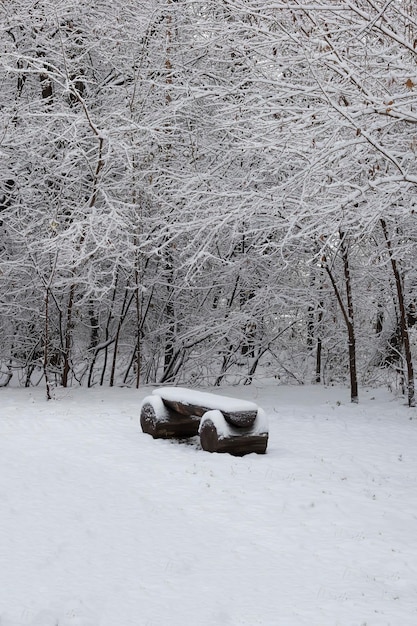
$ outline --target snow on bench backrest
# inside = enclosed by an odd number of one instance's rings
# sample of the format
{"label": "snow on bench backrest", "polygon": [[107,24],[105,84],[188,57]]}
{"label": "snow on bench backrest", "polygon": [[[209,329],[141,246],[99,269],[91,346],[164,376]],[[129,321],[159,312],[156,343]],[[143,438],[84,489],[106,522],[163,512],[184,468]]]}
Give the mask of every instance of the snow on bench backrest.
{"label": "snow on bench backrest", "polygon": [[201,417],[208,411],[213,410],[217,410],[221,411],[227,421],[231,424],[238,427],[250,427],[254,422],[258,413],[258,407],[255,403],[230,397],[178,387],[162,387],[154,390],[152,393],[160,397],[167,406],[169,406],[179,413],[187,415],[196,415]]}

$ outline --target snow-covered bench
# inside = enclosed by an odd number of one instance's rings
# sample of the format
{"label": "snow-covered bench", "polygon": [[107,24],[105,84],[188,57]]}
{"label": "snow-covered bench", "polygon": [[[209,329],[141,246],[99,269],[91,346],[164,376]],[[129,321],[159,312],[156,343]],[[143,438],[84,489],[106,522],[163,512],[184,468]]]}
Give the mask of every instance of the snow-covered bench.
{"label": "snow-covered bench", "polygon": [[142,430],[156,438],[180,438],[193,437],[199,433],[202,449],[212,452],[228,452],[239,457],[252,452],[262,454],[266,452],[268,440],[268,427],[265,413],[255,403],[219,395],[176,387],[162,387],[154,390],[152,394],[143,400],[140,419]]}

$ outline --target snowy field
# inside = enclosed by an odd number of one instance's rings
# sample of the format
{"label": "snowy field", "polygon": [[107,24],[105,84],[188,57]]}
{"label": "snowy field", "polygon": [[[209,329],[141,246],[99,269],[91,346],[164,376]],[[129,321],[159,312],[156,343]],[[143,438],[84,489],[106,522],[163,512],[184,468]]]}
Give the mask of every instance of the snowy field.
{"label": "snowy field", "polygon": [[312,387],[257,386],[222,389],[219,393],[257,402],[268,413],[270,428],[268,454],[241,458],[203,452],[197,446],[154,440],[139,430],[140,400],[151,391],[126,389],[58,390],[54,401],[46,403],[42,389],[0,389],[0,626],[347,626],[417,626],[417,411],[383,390],[362,392],[360,405],[350,405],[348,389]]}

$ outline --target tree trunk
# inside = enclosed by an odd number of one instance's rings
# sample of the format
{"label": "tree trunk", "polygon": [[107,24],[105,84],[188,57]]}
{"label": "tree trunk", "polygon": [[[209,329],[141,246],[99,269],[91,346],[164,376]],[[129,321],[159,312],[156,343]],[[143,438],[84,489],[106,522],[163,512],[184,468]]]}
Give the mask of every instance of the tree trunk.
{"label": "tree trunk", "polygon": [[47,288],[45,294],[45,318],[44,331],[45,335],[44,340],[44,352],[43,367],[45,379],[46,389],[46,397],[48,401],[52,399],[51,393],[51,389],[50,384],[48,367],[49,363],[49,288]]}
{"label": "tree trunk", "polygon": [[347,304],[347,309],[348,321],[347,325],[348,335],[349,361],[351,392],[351,402],[358,403],[358,386],[357,379],[356,356],[356,341],[354,325],[354,313],[352,291],[352,286],[350,272],[348,253],[348,248],[346,244],[346,235],[340,230],[340,246],[344,269],[345,285]]}
{"label": "tree trunk", "polygon": [[358,403],[358,390],[356,360],[356,344],[354,326],[354,315],[350,271],[348,259],[348,252],[344,233],[340,230],[340,249],[343,262],[346,294],[347,300],[347,309],[345,305],[331,270],[328,265],[327,260],[323,257],[324,266],[332,285],[346,325],[348,336],[348,345],[349,367],[351,395],[351,402]]}
{"label": "tree trunk", "polygon": [[70,358],[72,338],[72,320],[74,300],[75,290],[75,285],[73,284],[70,289],[68,300],[67,308],[66,325],[64,339],[64,361],[62,375],[61,379],[61,383],[64,388],[68,386],[68,381],[70,369]]}
{"label": "tree trunk", "polygon": [[118,348],[121,330],[123,323],[125,320],[131,304],[134,298],[134,294],[131,294],[129,300],[128,297],[129,293],[126,287],[124,298],[118,323],[115,336],[113,356],[109,384],[110,387],[114,386],[115,378],[116,367]]}
{"label": "tree trunk", "polygon": [[394,276],[397,294],[400,316],[400,327],[401,339],[403,346],[405,357],[407,377],[408,403],[409,407],[415,407],[415,388],[412,356],[408,329],[407,316],[407,312],[404,299],[404,294],[402,282],[400,274],[396,260],[393,254],[392,245],[385,220],[381,218],[380,222],[386,243]]}
{"label": "tree trunk", "polygon": [[317,338],[316,355],[316,361],[315,382],[320,384],[321,380],[322,358],[322,341],[320,337]]}
{"label": "tree trunk", "polygon": [[139,280],[139,274],[137,266],[135,269],[135,277],[136,289],[135,293],[136,315],[136,331],[137,335],[136,344],[136,388],[138,389],[140,386],[141,366],[142,356],[142,347],[141,343],[142,325],[142,295],[140,291]]}

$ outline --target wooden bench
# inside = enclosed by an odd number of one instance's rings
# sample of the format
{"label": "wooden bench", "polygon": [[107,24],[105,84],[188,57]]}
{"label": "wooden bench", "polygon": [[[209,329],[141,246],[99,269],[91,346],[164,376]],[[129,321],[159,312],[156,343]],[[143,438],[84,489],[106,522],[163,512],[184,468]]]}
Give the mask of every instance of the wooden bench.
{"label": "wooden bench", "polygon": [[241,456],[254,452],[263,455],[266,451],[268,440],[268,426],[264,412],[255,403],[219,395],[176,387],[165,387],[154,390],[151,396],[147,396],[142,402],[140,420],[142,430],[155,438],[185,438],[199,435],[202,448],[210,452],[227,452],[236,456]]}

